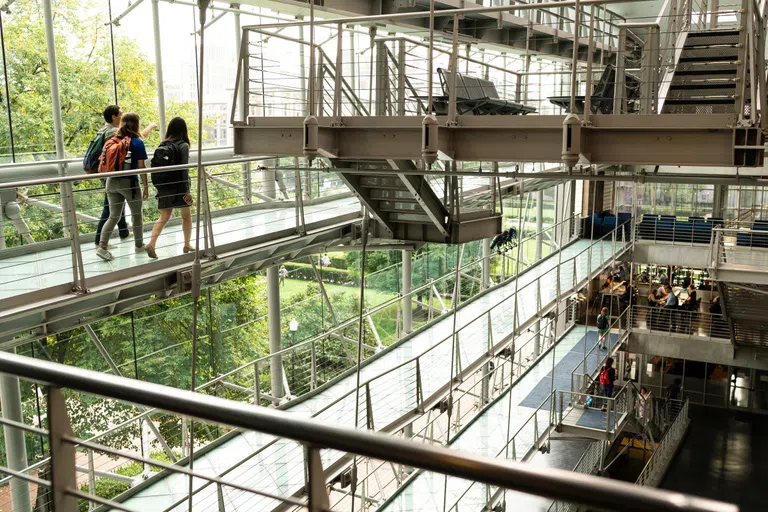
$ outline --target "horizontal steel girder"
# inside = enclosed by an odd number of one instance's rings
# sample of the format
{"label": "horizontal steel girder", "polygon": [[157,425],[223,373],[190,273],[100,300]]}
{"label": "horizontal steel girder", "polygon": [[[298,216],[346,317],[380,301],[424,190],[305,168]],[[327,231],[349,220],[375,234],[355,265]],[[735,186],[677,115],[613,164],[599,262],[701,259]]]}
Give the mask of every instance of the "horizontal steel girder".
{"label": "horizontal steel girder", "polygon": [[[592,115],[591,125],[577,125],[578,134],[573,137],[574,149],[579,151],[582,163],[600,165],[646,165],[735,166],[735,152],[746,150],[735,145],[737,127],[735,116],[727,114],[707,115]],[[457,116],[457,126],[446,126],[447,117],[439,117],[439,148],[442,158],[464,161],[541,162],[560,162],[562,153],[565,115],[530,115],[526,116]],[[336,118],[319,117],[319,148],[322,156],[352,160],[391,159],[417,160],[422,158],[422,116],[391,117],[372,116],[368,117],[343,117],[340,125],[335,124]],[[235,149],[237,154],[262,154],[267,151],[280,156],[303,156],[303,119],[299,117],[275,117],[271,118],[249,118],[249,125],[235,125]],[[745,149],[757,152],[762,162],[762,149]]]}
{"label": "horizontal steel girder", "polygon": [[[555,57],[570,61],[573,54],[573,34],[567,30],[559,30],[544,23],[532,22],[521,11],[493,13],[477,13],[460,17],[459,33],[463,42],[480,42],[501,50],[514,49],[522,53]],[[429,11],[428,0],[327,0],[315,7],[315,15],[321,18],[344,16],[391,14],[413,11]],[[309,19],[309,8],[307,3],[293,0],[241,0],[241,4],[265,7],[277,12],[295,14]],[[429,33],[429,19],[423,18],[387,22],[377,21],[375,25],[380,33],[405,31],[412,34]],[[438,0],[435,4],[435,10],[480,7],[481,2],[466,2],[462,0]],[[616,49],[613,45],[595,39],[593,56],[594,62],[599,62],[601,51],[606,53],[602,58],[609,63]],[[436,34],[447,29],[453,17],[435,17]],[[581,36],[578,57],[580,61],[586,61],[588,54],[588,38]],[[553,16],[544,16],[550,23],[558,20]],[[618,17],[615,22],[621,22]],[[598,16],[604,15],[599,11]]]}
{"label": "horizontal steel girder", "polygon": [[[127,312],[174,297],[189,293],[188,277],[191,271],[194,254],[186,254],[106,274],[88,279],[88,293],[73,293],[70,283],[0,300],[0,350],[18,346],[38,337],[63,331],[107,317]],[[361,224],[359,214],[350,214],[330,222],[324,221],[307,225],[308,231],[303,237],[292,232],[273,233],[219,246],[216,259],[202,261],[202,287],[212,286],[223,281],[247,275],[283,260],[290,260],[325,249],[330,245],[349,242],[354,238],[354,226]]]}

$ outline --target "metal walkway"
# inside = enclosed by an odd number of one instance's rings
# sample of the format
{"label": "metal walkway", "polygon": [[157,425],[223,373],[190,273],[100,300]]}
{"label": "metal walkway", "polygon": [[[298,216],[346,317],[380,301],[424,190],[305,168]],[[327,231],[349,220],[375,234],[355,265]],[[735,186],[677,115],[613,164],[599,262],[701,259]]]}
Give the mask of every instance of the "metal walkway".
{"label": "metal walkway", "polygon": [[[107,262],[96,256],[94,245],[81,235],[81,244],[88,289],[86,294],[72,292],[72,247],[65,240],[6,249],[0,262],[0,337],[8,339],[23,333],[29,336],[50,333],[80,325],[85,317],[90,321],[119,313],[189,291],[184,285],[184,274],[190,272],[194,254],[183,254],[183,236],[180,225],[169,225],[162,235],[157,251],[160,259],[152,260],[145,254],[134,253],[133,237],[123,243],[114,235],[113,261]],[[297,216],[293,205],[275,208],[253,207],[233,208],[211,216],[216,246],[216,258],[202,261],[202,284],[206,286],[247,273],[252,273],[281,257],[299,258],[305,251],[316,251],[318,247],[352,240],[352,227],[362,219],[359,201],[351,195],[305,206],[306,236],[297,234]],[[144,237],[148,240],[152,225],[146,225]],[[27,339],[16,337],[17,344]]]}
{"label": "metal walkway", "polygon": [[[533,366],[457,435],[450,444],[452,448],[474,454],[529,462],[536,457],[539,447],[547,444],[547,434],[553,426],[550,411],[555,401],[551,391],[570,387],[571,371],[581,367],[584,353],[589,351],[597,342],[597,329],[574,326]],[[396,495],[383,505],[382,510],[393,511],[435,511],[467,509],[478,510],[485,509],[490,497],[498,491],[458,479],[424,471],[400,489]],[[594,370],[607,352],[602,352],[586,360],[589,370]],[[523,509],[517,506],[517,498],[526,496],[516,493],[514,510]],[[611,343],[613,347],[620,335],[613,333]],[[583,454],[583,449],[577,454],[570,454],[577,459]],[[573,449],[583,448],[583,444],[576,444]],[[554,383],[552,378],[554,366]]]}
{"label": "metal walkway", "polygon": [[[523,272],[517,285],[514,278],[460,306],[456,322],[458,352],[466,367],[488,356],[487,347],[489,332],[492,340],[512,340],[516,286],[521,297],[518,309],[518,327],[539,317],[539,305],[548,305],[555,301],[557,265],[560,258],[561,293],[566,292],[587,279],[589,261],[592,275],[613,260],[612,247],[621,253],[627,246],[608,242],[596,242],[589,251],[590,241],[579,240],[563,248],[561,256],[556,253]],[[449,314],[381,353],[361,369],[361,383],[370,395],[371,413],[367,414],[366,392],[360,391],[360,426],[372,425],[375,430],[388,431],[403,418],[413,418],[421,397],[431,397],[447,387],[450,377],[450,358],[453,339],[453,315]],[[255,432],[235,433],[196,456],[195,468],[242,483],[258,482],[259,488],[281,495],[300,494],[305,482],[303,449],[298,443]],[[319,422],[350,426],[354,425],[356,382],[353,374],[322,389],[306,400],[287,409],[293,413],[316,417]],[[160,475],[134,488],[124,500],[127,506],[146,511],[187,509],[188,477],[176,475]],[[268,498],[258,498],[227,489],[220,497],[215,487],[199,482],[195,486],[198,491],[194,510],[209,510],[222,500],[226,509],[271,510],[280,504]],[[343,459],[344,453],[322,451],[323,465],[329,471]],[[535,297],[540,289],[542,298]],[[548,280],[542,285],[542,277]]]}

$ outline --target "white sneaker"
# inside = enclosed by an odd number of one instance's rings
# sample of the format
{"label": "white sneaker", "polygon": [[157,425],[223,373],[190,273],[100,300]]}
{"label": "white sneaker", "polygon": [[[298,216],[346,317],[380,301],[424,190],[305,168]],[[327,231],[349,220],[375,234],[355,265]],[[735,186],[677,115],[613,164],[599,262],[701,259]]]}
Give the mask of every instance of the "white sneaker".
{"label": "white sneaker", "polygon": [[114,257],[107,249],[100,247],[96,250],[96,255],[102,259],[106,261],[110,261],[114,260]]}
{"label": "white sneaker", "polygon": [[146,251],[146,245],[142,245],[141,247],[135,247],[135,253],[139,254],[140,253],[145,253]]}

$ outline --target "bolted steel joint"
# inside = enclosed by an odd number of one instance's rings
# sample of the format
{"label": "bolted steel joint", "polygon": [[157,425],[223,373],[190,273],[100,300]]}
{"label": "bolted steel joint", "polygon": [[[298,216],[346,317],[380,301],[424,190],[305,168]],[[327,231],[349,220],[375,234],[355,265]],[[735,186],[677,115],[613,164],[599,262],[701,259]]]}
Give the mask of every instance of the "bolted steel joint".
{"label": "bolted steel joint", "polygon": [[578,163],[580,155],[582,126],[581,120],[577,114],[569,113],[563,122],[563,147],[561,159],[566,168],[571,169]]}
{"label": "bolted steel joint", "polygon": [[439,123],[434,115],[429,115],[425,116],[422,122],[422,157],[426,165],[430,166],[437,160],[438,146],[438,135]]}
{"label": "bolted steel joint", "polygon": [[319,128],[317,119],[314,115],[310,115],[305,118],[304,123],[303,153],[305,157],[309,159],[310,164],[318,155],[318,150]]}

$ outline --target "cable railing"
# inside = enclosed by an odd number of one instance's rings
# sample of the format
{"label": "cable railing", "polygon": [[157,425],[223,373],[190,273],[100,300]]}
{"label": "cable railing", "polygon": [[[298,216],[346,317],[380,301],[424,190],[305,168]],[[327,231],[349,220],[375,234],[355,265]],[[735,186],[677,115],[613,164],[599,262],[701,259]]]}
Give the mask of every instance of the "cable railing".
{"label": "cable railing", "polygon": [[635,483],[640,486],[651,487],[656,487],[660,484],[666,470],[671,462],[686,431],[690,422],[688,415],[688,399],[684,401],[675,401],[667,406],[674,410],[675,416],[657,447],[645,466]]}
{"label": "cable railing", "polygon": [[711,258],[714,270],[723,265],[737,269],[741,267],[745,270],[768,267],[768,223],[764,221],[756,221],[751,223],[747,222],[737,226],[726,228],[716,228],[712,237]]}
{"label": "cable railing", "polygon": [[[600,431],[613,435],[622,429],[628,416],[634,413],[635,407],[634,395],[632,391],[632,383],[628,382],[611,397],[595,394],[564,390],[557,391],[559,397],[558,408],[558,424]],[[597,410],[599,406],[604,413],[604,423],[600,425],[594,425],[590,422],[582,425],[580,421],[587,410]]]}
{"label": "cable railing", "polygon": [[[311,511],[329,509],[329,498],[325,487],[324,448],[439,472],[496,486],[558,499],[571,500],[601,508],[611,508],[620,502],[626,510],[701,511],[721,510],[736,511],[736,506],[659,490],[648,491],[629,485],[551,469],[543,470],[524,465],[464,454],[443,448],[408,442],[381,435],[336,427],[323,422],[311,421],[290,414],[152,384],[137,387],[132,380],[3,353],[0,357],[0,371],[27,379],[35,379],[48,383],[47,417],[49,430],[4,420],[3,424],[47,439],[53,460],[48,471],[42,476],[25,475],[8,468],[2,470],[44,490],[49,489],[49,500],[56,510],[75,511],[80,500],[130,512],[135,508],[82,491],[75,478],[77,452],[96,451],[124,460],[157,467],[178,477],[180,483],[194,485],[192,480],[214,484],[218,490],[212,501],[191,500],[189,506],[196,509],[211,508],[227,503],[252,508],[254,497],[264,498],[272,505],[305,506]],[[294,498],[273,490],[267,482],[246,485],[201,471],[191,463],[186,467],[173,466],[142,456],[138,450],[118,449],[80,440],[73,436],[61,386],[85,393],[97,393],[110,399],[128,401],[148,407],[160,407],[172,414],[191,417],[208,424],[223,424],[282,438],[286,444],[299,446],[302,461],[306,461],[309,503],[305,505]]]}
{"label": "cable railing", "polygon": [[[260,358],[239,368],[217,377],[197,388],[201,392],[210,393],[264,404],[278,400],[269,394],[269,384],[270,363],[280,357],[287,369],[289,361],[287,355],[301,351],[307,360],[314,354],[313,366],[307,368],[307,374],[298,374],[303,380],[310,379],[310,385],[301,389],[297,396],[313,392],[313,385],[318,385],[318,378],[322,370],[320,366],[321,360],[318,356],[322,342],[338,341],[339,337],[343,335],[343,328],[352,326],[356,332],[356,320],[352,319],[341,323],[334,333],[325,333],[274,354]],[[429,370],[435,367],[444,368],[443,360],[447,358],[443,352],[451,347],[451,336],[449,336],[416,358],[367,381],[362,386],[368,389],[365,398],[367,404],[376,404],[377,388],[386,394],[400,377],[408,378],[407,373],[417,369],[421,376],[423,367],[427,376],[434,377]],[[480,354],[486,340],[481,342],[477,334],[467,333],[461,335],[458,351],[465,365],[475,360]],[[332,415],[348,406],[348,402],[352,398],[352,391],[315,412],[315,416],[320,417]],[[333,383],[353,369],[348,357],[344,363],[337,367],[335,373],[331,373],[322,383]],[[428,392],[433,392],[440,383],[433,381],[423,382],[424,388],[417,389],[412,381],[407,387],[417,396],[426,397]],[[511,364],[518,369],[529,362],[526,353],[529,349],[525,346],[516,351],[518,360],[513,359]],[[369,310],[365,315],[369,316],[383,310],[400,298],[395,298]],[[109,430],[109,435],[118,435],[120,430],[134,427],[127,421],[117,427]],[[419,289],[415,289],[410,295],[417,296],[427,287],[431,290],[436,287],[435,282],[430,282]],[[375,420],[375,425],[382,425],[382,416],[374,411],[370,418]],[[500,334],[494,324],[494,338],[514,331],[505,327]],[[149,411],[137,416],[136,421],[151,414],[160,415],[156,411]],[[368,359],[376,353],[372,350],[366,350],[364,360]],[[476,324],[483,321],[483,314],[471,322]],[[393,412],[388,410],[385,420],[395,416]],[[505,317],[502,308],[497,308],[498,316]],[[448,274],[436,282],[451,279]],[[414,400],[403,399],[403,403],[408,404]],[[559,226],[550,226],[547,230],[555,230]],[[292,376],[292,372],[285,371],[284,375]],[[518,319],[518,331],[521,323],[524,319]],[[521,241],[535,238],[535,234]],[[467,266],[475,265],[479,262],[470,262]],[[282,382],[286,383],[290,380],[285,377]],[[362,423],[366,424],[370,420],[366,418]],[[335,417],[333,421],[339,421],[340,417]],[[605,251],[602,257],[606,257],[608,251]],[[407,406],[400,414],[407,412]],[[534,289],[531,282],[528,286]],[[444,376],[446,383],[449,377]],[[340,349],[335,351],[341,354]],[[580,270],[579,277],[583,275]],[[242,380],[238,375],[243,375]],[[258,451],[254,456],[262,452]],[[40,465],[29,468],[33,469]],[[552,274],[551,270],[547,275]]]}
{"label": "cable railing", "polygon": [[680,307],[676,308],[667,308],[632,305],[629,311],[629,319],[632,331],[657,333],[695,338],[731,340],[731,332],[728,320],[723,314],[716,314],[705,312],[688,310]]}
{"label": "cable railing", "polygon": [[[428,444],[445,444],[463,434],[465,427],[469,427],[476,417],[487,410],[486,406],[507,391],[530,368],[539,362],[556,341],[556,325],[559,320],[566,320],[566,311],[562,310],[559,318],[548,316],[539,331],[528,330],[514,339],[513,345],[494,351],[494,356],[471,375],[461,379],[446,399],[437,406],[425,411],[426,421],[414,421],[405,437]],[[359,486],[366,494],[362,499],[384,501],[404,483],[402,474],[385,462],[375,461],[379,464],[368,470],[367,474],[360,477]],[[348,497],[348,493],[343,493],[337,502],[339,504]],[[357,470],[362,471],[361,465]]]}
{"label": "cable railing", "polygon": [[[589,389],[595,381],[595,377],[611,354],[614,350],[608,350],[604,355],[601,351],[600,347],[601,343],[599,341],[587,351],[585,346],[585,353],[581,361],[575,366],[570,375],[570,390],[579,393],[587,393]],[[629,334],[629,329],[627,321],[629,316],[629,309],[624,309],[619,316],[611,320],[608,332],[606,336],[609,342],[609,346],[613,348],[619,346],[625,341]],[[612,336],[618,332],[618,338],[613,342]],[[590,364],[590,359],[594,359],[596,364]]]}
{"label": "cable railing", "polygon": [[[573,470],[574,473],[589,475],[593,475],[597,472],[603,452],[601,443],[597,442],[592,442],[577,463]],[[548,512],[575,512],[579,509],[579,504],[554,500],[548,510]]]}

